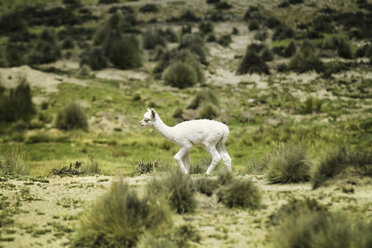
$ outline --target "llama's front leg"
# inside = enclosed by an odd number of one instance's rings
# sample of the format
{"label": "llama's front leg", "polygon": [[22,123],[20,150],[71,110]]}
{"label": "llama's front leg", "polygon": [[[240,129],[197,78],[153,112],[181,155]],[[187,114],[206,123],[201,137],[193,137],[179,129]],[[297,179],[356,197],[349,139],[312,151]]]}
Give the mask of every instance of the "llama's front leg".
{"label": "llama's front leg", "polygon": [[179,165],[182,171],[186,174],[188,174],[188,170],[186,169],[182,160],[186,153],[188,153],[188,150],[190,150],[186,147],[181,147],[177,154],[174,157],[175,160]]}
{"label": "llama's front leg", "polygon": [[189,174],[190,170],[190,152],[188,151],[184,156],[182,160],[186,169],[188,172]]}
{"label": "llama's front leg", "polygon": [[212,158],[212,161],[206,172],[207,175],[209,175],[213,169],[218,163],[221,159],[221,157],[217,150],[215,146],[209,145],[210,146],[206,146],[207,151],[209,152]]}

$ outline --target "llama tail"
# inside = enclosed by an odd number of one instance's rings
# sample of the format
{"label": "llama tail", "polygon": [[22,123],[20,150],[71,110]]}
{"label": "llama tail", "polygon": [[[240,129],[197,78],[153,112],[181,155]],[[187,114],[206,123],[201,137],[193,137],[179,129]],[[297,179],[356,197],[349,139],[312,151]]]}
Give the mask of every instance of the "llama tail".
{"label": "llama tail", "polygon": [[228,138],[229,134],[229,129],[227,125],[224,125],[224,130],[222,131],[224,131],[220,142],[218,143],[225,144]]}

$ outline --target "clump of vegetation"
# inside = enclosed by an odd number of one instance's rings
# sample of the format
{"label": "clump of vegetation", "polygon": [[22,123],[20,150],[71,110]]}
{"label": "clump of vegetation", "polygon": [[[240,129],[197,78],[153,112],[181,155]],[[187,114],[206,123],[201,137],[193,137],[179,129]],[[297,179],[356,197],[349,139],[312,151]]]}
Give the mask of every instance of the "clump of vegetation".
{"label": "clump of vegetation", "polygon": [[208,196],[212,196],[213,192],[215,191],[218,186],[218,184],[217,180],[209,178],[201,178],[196,180],[195,181],[195,186],[196,188],[199,192]]}
{"label": "clump of vegetation", "polygon": [[181,107],[177,107],[174,111],[172,115],[173,118],[178,118],[182,119],[183,117],[183,109]]}
{"label": "clump of vegetation", "polygon": [[61,56],[61,54],[59,46],[57,42],[57,38],[56,34],[52,31],[48,30],[44,30],[41,34],[34,47],[34,48],[29,55],[29,63],[34,64],[50,63],[55,61],[59,59]]}
{"label": "clump of vegetation", "polygon": [[219,105],[219,101],[217,97],[214,93],[213,91],[206,89],[208,90],[203,90],[198,92],[194,98],[192,99],[190,103],[187,107],[189,109],[196,109],[205,103],[210,103],[217,106]]}
{"label": "clump of vegetation", "polygon": [[149,161],[145,163],[143,158],[138,162],[136,170],[137,175],[138,174],[143,174],[150,173],[152,172],[158,168],[158,161],[152,162]]}
{"label": "clump of vegetation", "polygon": [[199,60],[202,64],[206,64],[206,49],[204,45],[204,41],[202,37],[196,34],[187,34],[181,37],[178,49],[187,49],[189,50],[197,56]]}
{"label": "clump of vegetation", "polygon": [[174,87],[181,88],[191,87],[197,83],[198,77],[197,79],[197,74],[195,70],[192,66],[187,63],[183,62],[176,62],[168,67],[167,70],[164,71],[163,75],[163,79],[170,85]]}
{"label": "clump of vegetation", "polygon": [[315,212],[328,213],[328,207],[325,206],[321,204],[315,199],[307,198],[307,197],[303,199],[298,199],[296,198],[290,199],[287,203],[282,205],[276,212],[270,215],[270,222],[274,225],[278,225],[283,222],[290,216],[297,216],[303,213],[304,212],[310,212],[308,211]]}
{"label": "clump of vegetation", "polygon": [[140,10],[139,8],[140,12],[147,13],[151,12],[155,13],[159,11],[159,9],[157,5],[153,4],[147,4],[143,5],[141,8],[140,6]]}
{"label": "clump of vegetation", "polygon": [[313,207],[305,202],[299,202],[294,204],[290,203],[288,210],[293,206],[297,208],[296,212],[290,211],[281,222],[279,226],[268,236],[274,248],[275,247],[289,248],[300,247],[318,247],[322,248],[329,247],[368,247],[371,241],[369,231],[372,230],[372,223],[365,223],[360,220],[354,220],[346,217],[340,213],[330,213],[324,210],[317,204]]}
{"label": "clump of vegetation", "polygon": [[25,78],[20,78],[18,85],[15,89],[11,89],[7,95],[4,87],[0,89],[0,121],[10,122],[14,122],[20,120],[28,121],[31,117],[36,112],[32,100],[32,96],[31,89],[28,83]]}
{"label": "clump of vegetation", "polygon": [[214,26],[212,22],[208,21],[204,22],[201,22],[198,27],[199,27],[200,32],[204,34],[205,35],[211,33],[213,33],[214,29]]}
{"label": "clump of vegetation", "polygon": [[319,57],[316,51],[314,46],[308,41],[305,40],[302,46],[300,51],[290,60],[289,65],[289,69],[293,70],[299,73],[302,73],[314,70],[314,71],[319,72],[325,71],[324,70],[324,66]]}
{"label": "clump of vegetation", "polygon": [[225,47],[229,46],[229,45],[232,41],[231,35],[227,34],[226,35],[222,35],[217,41],[217,43]]}
{"label": "clump of vegetation", "polygon": [[165,47],[166,44],[166,40],[164,36],[162,31],[160,30],[147,29],[145,33],[143,35],[143,47],[146,49],[154,49],[158,46]]}
{"label": "clump of vegetation", "polygon": [[4,176],[5,175],[26,175],[29,173],[29,169],[27,167],[24,162],[27,153],[24,150],[20,149],[12,149],[11,151],[5,152],[0,153],[0,175]]}
{"label": "clump of vegetation", "polygon": [[200,109],[198,116],[198,118],[203,119],[213,119],[218,116],[218,111],[214,104],[207,104],[206,105],[202,105],[204,106]]}
{"label": "clump of vegetation", "polygon": [[281,145],[271,156],[268,160],[266,172],[265,174],[267,179],[272,183],[292,183],[306,181],[310,179],[309,169],[310,169],[309,163],[306,157],[306,153],[305,149],[299,146],[293,145]]}
{"label": "clump of vegetation", "polygon": [[92,70],[99,70],[104,68],[107,67],[108,63],[107,58],[105,57],[103,49],[100,47],[93,47],[95,48],[85,50],[81,56],[80,64],[83,65],[87,64]]}
{"label": "clump of vegetation", "polygon": [[347,168],[352,168],[356,171],[354,173],[359,176],[372,176],[372,156],[370,151],[362,149],[356,152],[353,152],[342,147],[337,147],[333,149],[328,151],[327,151],[321,160],[318,166],[316,167],[312,176],[312,183],[313,189],[320,187],[325,181],[337,175],[343,171]]}
{"label": "clump of vegetation", "polygon": [[75,102],[71,102],[71,103],[61,110],[58,113],[56,121],[56,126],[58,129],[65,130],[79,129],[86,130],[88,129],[88,123],[87,118],[79,104]]}
{"label": "clump of vegetation", "polygon": [[236,208],[234,207],[242,208],[258,209],[261,205],[261,201],[262,195],[260,191],[256,185],[249,179],[233,179],[232,181],[223,187],[221,189],[218,193],[218,199],[225,205],[230,208]]}
{"label": "clump of vegetation", "polygon": [[177,213],[186,213],[193,212],[196,207],[195,192],[195,188],[191,177],[185,174],[181,170],[177,169],[168,173],[160,179],[155,179],[151,181],[147,184],[147,189],[150,193],[158,196],[162,195],[166,197],[172,209],[176,210]]}
{"label": "clump of vegetation", "polygon": [[323,104],[323,100],[313,96],[308,96],[305,101],[300,111],[301,111],[302,114],[310,114],[316,112],[314,113],[319,113]]}
{"label": "clump of vegetation", "polygon": [[124,17],[124,16],[117,12],[111,16],[107,23],[104,24],[99,30],[96,36],[94,41],[95,45],[102,46],[105,55],[112,64],[116,67],[120,69],[125,69],[136,68],[142,66],[143,62],[142,56],[143,52],[137,39],[136,36],[129,34],[123,34],[122,30],[127,28],[132,25],[134,21],[127,20],[128,17]]}
{"label": "clump of vegetation", "polygon": [[262,74],[270,74],[268,65],[265,62],[253,49],[248,48],[246,53],[243,59],[238,68],[237,73],[239,75],[250,73],[250,74],[255,73]]}
{"label": "clump of vegetation", "polygon": [[98,162],[94,157],[93,155],[89,155],[87,160],[82,166],[82,171],[87,174],[100,174],[102,170]]}
{"label": "clump of vegetation", "polygon": [[72,241],[72,247],[131,247],[135,246],[140,236],[146,232],[155,236],[159,236],[167,234],[172,225],[171,214],[169,207],[162,198],[154,197],[154,195],[148,194],[141,198],[138,197],[137,193],[133,190],[121,179],[112,183],[110,191],[108,192],[95,202],[92,207],[86,210],[80,220],[75,234]]}
{"label": "clump of vegetation", "polygon": [[[202,69],[200,63],[195,55],[187,49],[183,49],[179,50],[177,49],[175,50],[167,51],[162,54],[158,64],[157,65],[154,70],[155,75],[162,75],[164,79],[171,85],[176,87],[183,88],[193,85],[197,82],[204,82],[204,74]],[[182,74],[186,71],[191,73],[189,74]],[[167,78],[164,78],[166,75],[168,72]]]}
{"label": "clump of vegetation", "polygon": [[230,183],[234,178],[233,173],[226,169],[223,169],[219,171],[218,174],[217,180],[220,185],[226,185]]}

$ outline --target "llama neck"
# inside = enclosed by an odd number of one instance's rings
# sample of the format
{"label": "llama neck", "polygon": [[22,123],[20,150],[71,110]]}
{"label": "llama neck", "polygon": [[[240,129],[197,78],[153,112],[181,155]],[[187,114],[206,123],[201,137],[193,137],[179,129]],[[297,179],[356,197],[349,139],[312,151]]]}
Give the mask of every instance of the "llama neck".
{"label": "llama neck", "polygon": [[161,120],[159,116],[156,116],[156,121],[153,126],[154,129],[164,137],[169,140],[174,140],[174,137],[173,128],[168,126]]}

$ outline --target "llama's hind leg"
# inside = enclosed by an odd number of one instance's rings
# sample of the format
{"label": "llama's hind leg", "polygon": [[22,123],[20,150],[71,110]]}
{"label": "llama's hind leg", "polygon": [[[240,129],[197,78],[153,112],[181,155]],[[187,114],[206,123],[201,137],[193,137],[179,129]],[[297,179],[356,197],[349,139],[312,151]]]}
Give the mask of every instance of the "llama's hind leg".
{"label": "llama's hind leg", "polygon": [[222,159],[222,160],[229,171],[231,171],[231,159],[229,155],[226,150],[225,146],[222,142],[217,145],[217,149]]}
{"label": "llama's hind leg", "polygon": [[190,170],[190,152],[188,151],[184,156],[182,160],[186,169],[189,174]]}
{"label": "llama's hind leg", "polygon": [[208,151],[212,158],[212,159],[211,163],[206,172],[207,175],[209,175],[213,169],[218,163],[221,159],[221,157],[215,146],[211,145],[206,145],[205,147],[207,151]]}
{"label": "llama's hind leg", "polygon": [[179,165],[182,171],[186,174],[188,174],[188,170],[186,169],[184,165],[183,160],[182,160],[186,153],[188,153],[189,149],[190,148],[185,147],[181,147],[177,154],[174,157],[175,160]]}

